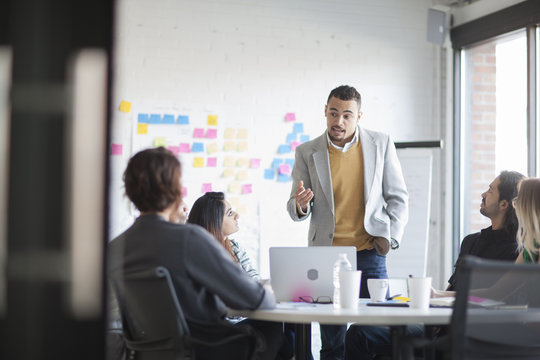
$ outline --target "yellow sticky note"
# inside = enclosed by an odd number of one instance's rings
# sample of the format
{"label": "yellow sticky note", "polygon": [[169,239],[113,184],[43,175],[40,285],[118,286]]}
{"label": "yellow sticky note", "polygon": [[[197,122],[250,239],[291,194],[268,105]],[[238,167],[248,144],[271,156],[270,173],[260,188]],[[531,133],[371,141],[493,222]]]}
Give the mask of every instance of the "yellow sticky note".
{"label": "yellow sticky note", "polygon": [[238,194],[241,192],[241,187],[240,183],[236,182],[232,182],[229,184],[228,191],[229,193],[233,193]]}
{"label": "yellow sticky note", "polygon": [[235,165],[235,158],[230,156],[226,157],[225,156],[224,162],[224,166],[227,167],[234,167]]}
{"label": "yellow sticky note", "polygon": [[156,137],[154,140],[154,147],[158,147],[161,146],[166,147],[166,139],[163,137]]}
{"label": "yellow sticky note", "polygon": [[224,134],[224,138],[227,139],[233,139],[235,136],[235,129],[233,128],[226,128]]}
{"label": "yellow sticky note", "polygon": [[241,202],[238,197],[228,197],[228,200],[230,204],[233,209],[234,210],[235,210],[240,206]]}
{"label": "yellow sticky note", "polygon": [[248,174],[247,170],[241,170],[237,172],[236,179],[239,181],[246,181],[248,178]]}
{"label": "yellow sticky note", "polygon": [[204,158],[202,157],[194,157],[193,162],[193,167],[197,168],[201,168],[204,167]]}
{"label": "yellow sticky note", "polygon": [[226,141],[224,144],[224,150],[227,151],[235,151],[236,147],[236,146],[235,142],[231,141]]}
{"label": "yellow sticky note", "polygon": [[218,116],[216,115],[208,115],[207,119],[207,123],[208,125],[217,126],[218,124]]}
{"label": "yellow sticky note", "polygon": [[240,167],[248,167],[249,165],[249,159],[247,158],[239,158],[237,162],[237,166]]}
{"label": "yellow sticky note", "polygon": [[132,103],[124,100],[122,100],[120,104],[119,109],[122,112],[126,112],[126,113],[130,112],[131,104]]}
{"label": "yellow sticky note", "polygon": [[223,177],[233,177],[235,173],[234,170],[235,169],[229,168],[225,168],[223,172]]}
{"label": "yellow sticky note", "polygon": [[248,129],[242,128],[240,129],[238,129],[237,136],[238,139],[247,139],[248,137]]}
{"label": "yellow sticky note", "polygon": [[237,143],[239,144],[238,145],[237,150],[240,152],[246,152],[248,149],[248,142],[242,141]]}
{"label": "yellow sticky note", "polygon": [[219,150],[218,144],[215,141],[214,143],[208,144],[207,147],[207,152],[210,154],[218,152]]}
{"label": "yellow sticky note", "polygon": [[138,123],[137,126],[137,134],[148,134],[148,124],[142,123]]}
{"label": "yellow sticky note", "polygon": [[240,203],[242,204],[238,204],[238,206],[236,208],[236,212],[242,215],[248,214],[247,213],[247,209],[246,204]]}

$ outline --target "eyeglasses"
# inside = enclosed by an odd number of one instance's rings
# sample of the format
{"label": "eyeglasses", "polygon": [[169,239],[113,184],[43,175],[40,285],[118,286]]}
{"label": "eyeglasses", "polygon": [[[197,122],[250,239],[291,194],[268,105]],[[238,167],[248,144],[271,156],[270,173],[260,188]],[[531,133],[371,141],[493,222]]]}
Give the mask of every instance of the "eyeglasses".
{"label": "eyeglasses", "polygon": [[320,296],[315,299],[313,297],[309,296],[302,296],[298,297],[298,299],[303,302],[309,303],[320,304],[330,304],[332,303],[332,299],[328,296]]}

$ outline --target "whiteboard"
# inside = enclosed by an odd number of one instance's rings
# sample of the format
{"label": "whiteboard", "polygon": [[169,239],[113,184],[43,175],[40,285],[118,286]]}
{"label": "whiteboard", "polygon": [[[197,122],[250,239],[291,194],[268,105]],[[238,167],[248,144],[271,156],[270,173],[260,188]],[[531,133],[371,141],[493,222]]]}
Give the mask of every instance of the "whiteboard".
{"label": "whiteboard", "polygon": [[409,217],[402,240],[398,249],[390,251],[387,256],[387,270],[390,278],[401,278],[411,276],[426,276],[426,270],[428,250],[431,196],[432,170],[432,150],[428,149],[404,148],[397,151],[401,164],[405,181],[409,195]]}

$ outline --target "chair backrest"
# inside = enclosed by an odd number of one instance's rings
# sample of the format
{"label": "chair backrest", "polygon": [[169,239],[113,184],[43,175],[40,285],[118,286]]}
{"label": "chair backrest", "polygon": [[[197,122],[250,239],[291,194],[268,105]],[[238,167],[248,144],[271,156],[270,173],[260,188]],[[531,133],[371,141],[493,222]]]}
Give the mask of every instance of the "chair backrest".
{"label": "chair backrest", "polygon": [[516,264],[508,262],[482,259],[470,256],[465,258],[458,268],[460,280],[457,285],[453,314],[450,328],[451,352],[451,359],[488,358],[492,359],[501,358],[507,359],[522,358],[540,358],[540,265],[532,264]]}
{"label": "chair backrest", "polygon": [[174,289],[170,275],[167,269],[163,267],[157,267],[128,273],[121,271],[110,273],[110,279],[120,308],[124,330],[124,336],[127,348],[138,354],[137,359],[153,359],[157,360],[184,359],[188,350],[185,345],[184,338],[189,335],[190,331]]}

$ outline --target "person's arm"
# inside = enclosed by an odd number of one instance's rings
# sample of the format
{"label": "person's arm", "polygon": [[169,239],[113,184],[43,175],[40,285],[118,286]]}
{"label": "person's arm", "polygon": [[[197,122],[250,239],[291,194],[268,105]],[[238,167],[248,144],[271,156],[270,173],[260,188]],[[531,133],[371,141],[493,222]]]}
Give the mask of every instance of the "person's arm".
{"label": "person's arm", "polygon": [[260,276],[257,270],[253,266],[250,258],[248,254],[244,248],[236,241],[231,239],[232,250],[239,264],[250,277],[256,280],[260,280]]}
{"label": "person's arm", "polygon": [[305,220],[311,212],[311,202],[314,196],[311,190],[311,184],[307,165],[301,153],[298,149],[295,154],[295,163],[291,174],[292,180],[292,185],[290,197],[287,203],[287,210],[292,220],[297,221]]}

